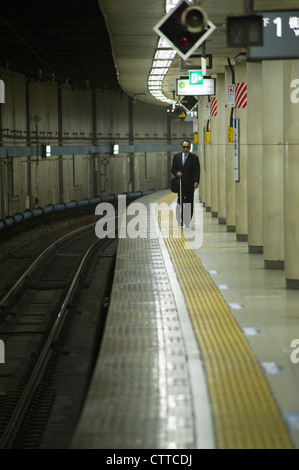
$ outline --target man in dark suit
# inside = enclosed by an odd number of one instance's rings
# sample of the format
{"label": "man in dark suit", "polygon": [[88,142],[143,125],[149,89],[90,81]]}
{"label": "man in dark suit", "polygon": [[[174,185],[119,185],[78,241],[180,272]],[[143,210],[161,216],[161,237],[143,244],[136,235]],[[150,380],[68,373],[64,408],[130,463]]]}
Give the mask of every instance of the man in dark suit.
{"label": "man in dark suit", "polygon": [[200,175],[200,166],[198,156],[190,152],[191,144],[190,140],[182,140],[182,151],[174,155],[171,170],[172,174],[181,178],[182,198],[183,202],[182,207],[182,219],[181,221],[180,193],[178,193],[178,198],[177,202],[176,215],[179,225],[189,227],[190,225],[193,214],[194,194],[194,190],[199,187]]}

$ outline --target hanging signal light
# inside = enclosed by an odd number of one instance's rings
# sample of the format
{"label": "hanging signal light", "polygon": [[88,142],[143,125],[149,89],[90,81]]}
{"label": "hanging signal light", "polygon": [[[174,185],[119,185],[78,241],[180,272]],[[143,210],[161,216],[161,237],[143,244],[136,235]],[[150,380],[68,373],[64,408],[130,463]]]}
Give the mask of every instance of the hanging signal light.
{"label": "hanging signal light", "polygon": [[165,39],[171,46],[183,59],[187,59],[190,55],[198,49],[200,45],[204,43],[209,35],[216,29],[215,25],[209,21],[205,12],[199,6],[190,6],[190,3],[185,0],[182,0],[179,4],[160,20],[154,28],[154,30],[157,34]]}
{"label": "hanging signal light", "polygon": [[206,26],[208,22],[208,18],[206,13],[201,7],[197,6],[190,6],[183,11],[182,16],[182,22],[189,32],[194,33],[199,33],[203,31]]}

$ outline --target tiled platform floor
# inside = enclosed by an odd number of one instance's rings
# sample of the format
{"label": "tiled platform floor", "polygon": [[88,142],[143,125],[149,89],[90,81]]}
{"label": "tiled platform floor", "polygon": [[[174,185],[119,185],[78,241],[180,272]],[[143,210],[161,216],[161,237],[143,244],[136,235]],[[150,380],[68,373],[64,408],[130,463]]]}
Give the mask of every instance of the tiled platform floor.
{"label": "tiled platform floor", "polygon": [[247,339],[256,357],[264,371],[274,397],[290,431],[291,438],[295,447],[299,449],[299,363],[292,363],[291,356],[295,349],[291,344],[294,339],[299,338],[299,291],[285,289],[285,275],[283,270],[265,269],[263,254],[249,254],[246,242],[237,242],[235,233],[227,233],[225,225],[219,225],[217,218],[213,218],[210,213],[204,212],[204,233],[203,246],[195,251],[211,276],[230,308],[231,312]]}
{"label": "tiled platform floor", "polygon": [[[157,222],[151,223],[148,215],[143,222],[144,238],[121,238],[112,294],[104,340],[89,394],[73,443],[72,448],[130,449],[147,448],[216,448],[210,406],[201,359],[184,300],[163,239],[156,237]],[[203,246],[194,246],[195,252],[215,283],[264,371],[273,395],[290,432],[294,447],[299,448],[299,364],[291,362],[291,341],[299,335],[299,292],[285,290],[284,271],[264,270],[263,254],[249,254],[247,244],[236,240],[236,235],[226,231],[226,225],[218,225],[218,220],[203,210]],[[163,192],[146,197],[146,204],[154,203],[163,196]]]}
{"label": "tiled platform floor", "polygon": [[[127,449],[156,449],[213,447],[213,436],[209,405],[198,349],[189,320],[183,297],[176,279],[163,239],[156,237],[157,221],[153,222],[148,211],[142,223],[144,238],[132,239],[128,237],[120,239],[112,293],[103,343],[85,407],[72,446],[74,448]],[[147,207],[160,199],[162,193],[146,196]],[[200,421],[200,427],[195,423]]]}

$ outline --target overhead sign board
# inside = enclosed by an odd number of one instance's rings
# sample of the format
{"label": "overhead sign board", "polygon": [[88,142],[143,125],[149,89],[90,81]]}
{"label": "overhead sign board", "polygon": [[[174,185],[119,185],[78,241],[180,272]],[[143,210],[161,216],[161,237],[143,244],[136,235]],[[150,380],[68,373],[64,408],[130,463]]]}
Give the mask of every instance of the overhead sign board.
{"label": "overhead sign board", "polygon": [[209,78],[211,79],[203,79],[203,84],[195,85],[190,85],[189,79],[187,78],[188,79],[182,78],[184,79],[177,79],[177,95],[180,96],[186,95],[193,96],[210,95],[214,95],[215,93],[215,79]]}
{"label": "overhead sign board", "polygon": [[263,46],[248,47],[248,56],[250,60],[283,59],[292,59],[299,58],[299,10],[289,10],[285,11],[274,11],[256,12],[263,17],[263,35],[264,39]]}
{"label": "overhead sign board", "polygon": [[263,19],[261,15],[244,15],[238,16],[227,17],[227,43],[228,47],[240,47],[259,46],[263,46]]}

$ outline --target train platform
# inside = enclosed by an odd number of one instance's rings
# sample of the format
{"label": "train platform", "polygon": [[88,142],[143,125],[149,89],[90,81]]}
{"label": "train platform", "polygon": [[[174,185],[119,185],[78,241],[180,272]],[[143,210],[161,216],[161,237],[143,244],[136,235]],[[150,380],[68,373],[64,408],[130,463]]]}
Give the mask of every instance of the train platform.
{"label": "train platform", "polygon": [[88,394],[72,443],[74,449],[299,449],[299,367],[293,341],[299,336],[296,326],[298,321],[299,292],[285,289],[284,271],[263,269],[263,254],[249,254],[246,242],[236,242],[236,234],[226,231],[226,227],[203,208],[196,190],[194,215],[190,230],[178,227],[173,212],[176,200],[173,194],[163,191],[140,198],[126,215],[119,244],[113,285],[103,341]]}

